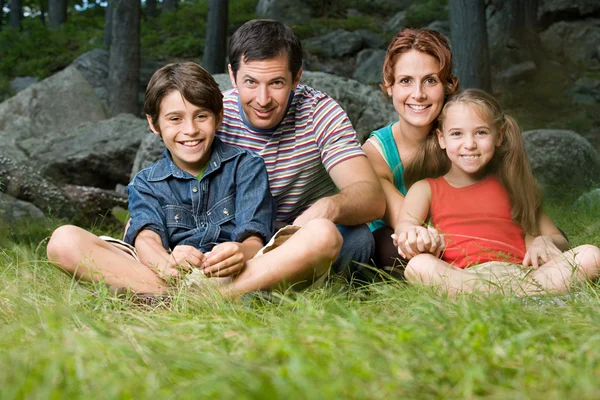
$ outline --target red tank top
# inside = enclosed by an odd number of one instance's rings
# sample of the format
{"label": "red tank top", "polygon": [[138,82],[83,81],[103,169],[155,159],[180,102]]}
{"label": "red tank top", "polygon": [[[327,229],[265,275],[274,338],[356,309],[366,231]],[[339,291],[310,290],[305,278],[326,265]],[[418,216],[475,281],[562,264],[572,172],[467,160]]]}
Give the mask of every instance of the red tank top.
{"label": "red tank top", "polygon": [[446,243],[446,248],[442,256],[443,260],[457,267],[462,268],[490,261],[503,261],[521,263],[526,252],[524,239],[525,235],[524,231],[519,224],[512,220],[510,199],[508,193],[495,175],[490,175],[473,185],[461,188],[452,187],[443,177],[426,179],[431,189],[431,199],[430,214],[433,224],[444,236]]}

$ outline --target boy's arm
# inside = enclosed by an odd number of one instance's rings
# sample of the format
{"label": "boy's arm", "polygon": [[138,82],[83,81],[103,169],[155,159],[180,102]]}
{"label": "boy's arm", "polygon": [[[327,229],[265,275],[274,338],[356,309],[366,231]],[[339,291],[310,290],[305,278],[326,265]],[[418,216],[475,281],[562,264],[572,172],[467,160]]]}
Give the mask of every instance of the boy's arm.
{"label": "boy's arm", "polygon": [[523,265],[537,268],[550,260],[554,256],[559,255],[563,252],[569,249],[569,243],[547,214],[541,209],[538,215],[538,226],[539,236],[534,236],[527,234],[525,238],[525,243],[527,251],[523,260]]}

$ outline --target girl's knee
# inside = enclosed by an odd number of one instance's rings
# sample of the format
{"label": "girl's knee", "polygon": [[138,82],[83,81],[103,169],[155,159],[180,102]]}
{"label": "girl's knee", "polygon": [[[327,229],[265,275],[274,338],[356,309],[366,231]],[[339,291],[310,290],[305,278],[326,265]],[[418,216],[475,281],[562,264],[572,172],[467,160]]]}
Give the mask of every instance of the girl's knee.
{"label": "girl's knee", "polygon": [[600,271],[600,249],[593,245],[586,244],[576,247],[573,251],[575,255],[577,262],[581,266],[582,270],[588,278],[592,278],[598,276]]}
{"label": "girl's knee", "polygon": [[405,276],[406,280],[410,283],[422,283],[427,281],[433,267],[437,259],[430,254],[419,254],[411,259],[408,263],[405,270]]}
{"label": "girl's knee", "polygon": [[84,231],[83,229],[72,225],[64,225],[57,228],[52,234],[47,246],[47,255],[50,261],[57,261],[73,252],[73,248],[76,244]]}

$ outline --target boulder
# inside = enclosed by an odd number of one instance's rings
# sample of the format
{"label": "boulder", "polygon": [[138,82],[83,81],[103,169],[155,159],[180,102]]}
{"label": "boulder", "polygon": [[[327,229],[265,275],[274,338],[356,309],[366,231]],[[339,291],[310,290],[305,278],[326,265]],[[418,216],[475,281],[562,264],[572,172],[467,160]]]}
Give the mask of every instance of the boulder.
{"label": "boulder", "polygon": [[142,140],[149,132],[147,121],[128,114],[121,114],[116,117],[95,123],[86,123],[74,128],[63,131],[44,132],[40,137],[23,140],[18,144],[21,150],[28,155],[31,161],[41,174],[57,183],[82,185],[108,189],[114,189],[117,183],[125,184],[129,182],[129,173],[132,167],[135,156]]}
{"label": "boulder", "polygon": [[585,19],[587,20],[569,22],[563,21],[553,24],[546,30],[540,34],[541,42],[545,49],[556,56],[563,57],[572,62],[584,64],[590,68],[598,68],[600,65],[600,19]]}
{"label": "boulder", "polygon": [[164,145],[162,139],[158,136],[153,134],[151,135],[147,135],[142,141],[136,154],[130,175],[130,180],[133,180],[134,176],[140,171],[154,162],[160,159],[164,151]]}
{"label": "boulder", "polygon": [[275,19],[283,22],[287,24],[293,24],[302,25],[308,23],[311,17],[311,8],[308,3],[308,2],[300,0],[259,0],[256,7],[255,12],[256,16],[262,18]]}
{"label": "boulder", "polygon": [[427,27],[429,29],[437,31],[443,35],[449,40],[450,34],[450,25],[449,21],[441,21],[437,20],[439,21],[434,21],[430,23]]}
{"label": "boulder", "polygon": [[591,105],[600,104],[600,79],[596,79],[589,77],[580,77],[574,84],[567,92],[573,99],[573,103],[578,104],[586,104]]}
{"label": "boulder", "polygon": [[65,185],[62,188],[68,201],[78,210],[78,217],[82,219],[87,225],[95,225],[100,221],[105,221],[105,219],[112,223],[119,223],[110,214],[111,210],[116,207],[127,209],[128,199],[126,195],[110,190],[105,190],[94,187],[71,185]]}
{"label": "boulder", "polygon": [[575,206],[582,207],[600,207],[600,188],[596,188],[580,196],[575,202]]}
{"label": "boulder", "polygon": [[108,117],[107,111],[95,94],[91,86],[76,68],[70,66],[56,74],[38,83],[34,84],[0,104],[0,136],[9,135],[17,139],[37,137],[47,131],[65,131],[75,127],[85,122],[97,122]]}
{"label": "boulder", "polygon": [[352,77],[359,82],[370,85],[376,85],[382,83],[382,70],[386,55],[386,50],[364,49],[357,55],[356,62],[357,67]]}
{"label": "boulder", "polygon": [[304,41],[303,46],[306,51],[320,55],[326,58],[340,58],[349,56],[353,56],[364,47],[364,39],[360,32],[350,32],[342,29],[338,29],[324,35],[308,39]]}
{"label": "boulder", "polygon": [[500,74],[500,79],[506,82],[510,83],[514,83],[532,78],[533,78],[537,70],[536,64],[532,61],[528,61],[522,63],[516,64],[509,67]]}
{"label": "boulder", "polygon": [[538,18],[542,26],[546,27],[558,21],[565,20],[581,19],[600,14],[600,3],[596,0],[545,0],[539,3],[541,3],[538,10]]}
{"label": "boulder", "polygon": [[95,49],[83,54],[73,61],[72,65],[77,68],[94,89],[97,97],[107,104],[108,98],[107,81],[109,70],[109,51],[105,49]]}
{"label": "boulder", "polygon": [[401,30],[406,27],[406,11],[399,11],[392,17],[388,21],[384,26],[384,30],[393,34],[397,33]]}
{"label": "boulder", "polygon": [[581,188],[586,188],[600,177],[600,156],[594,147],[584,138],[575,132],[566,130],[550,130],[542,129],[524,132],[523,137],[527,154],[534,174],[542,186],[559,186]]}
{"label": "boulder", "polygon": [[45,216],[43,212],[33,204],[23,201],[17,199],[4,193],[0,192],[0,224],[4,223],[11,224],[26,222],[32,220],[41,220],[45,218]]}

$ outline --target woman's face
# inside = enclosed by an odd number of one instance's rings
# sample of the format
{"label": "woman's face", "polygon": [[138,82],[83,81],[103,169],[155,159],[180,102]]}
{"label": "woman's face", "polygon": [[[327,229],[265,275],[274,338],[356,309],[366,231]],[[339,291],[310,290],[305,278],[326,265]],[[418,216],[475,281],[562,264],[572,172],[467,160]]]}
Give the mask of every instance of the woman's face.
{"label": "woman's face", "polygon": [[444,104],[444,86],[438,75],[439,69],[439,61],[428,54],[414,50],[396,56],[394,68],[394,81],[392,86],[387,89],[388,95],[392,97],[394,108],[404,123],[414,127],[422,128],[426,127],[430,128],[433,122],[438,116]]}

